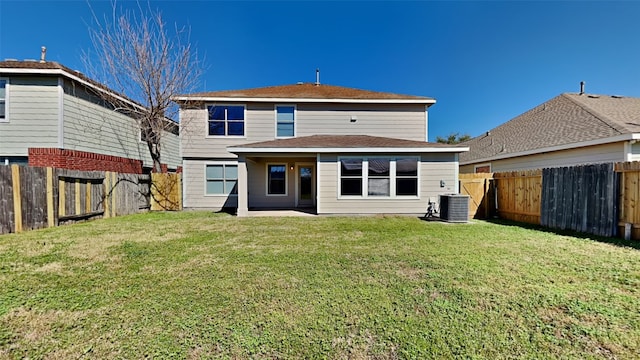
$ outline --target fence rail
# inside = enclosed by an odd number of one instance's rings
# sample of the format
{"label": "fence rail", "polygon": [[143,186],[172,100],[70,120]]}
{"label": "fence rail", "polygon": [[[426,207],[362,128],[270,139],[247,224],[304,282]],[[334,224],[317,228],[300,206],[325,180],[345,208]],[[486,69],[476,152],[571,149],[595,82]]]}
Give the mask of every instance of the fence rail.
{"label": "fence rail", "polygon": [[[148,210],[170,210],[181,209],[181,193],[174,189],[181,189],[181,174],[153,174],[155,181],[163,185],[156,191],[156,197],[165,199],[163,203],[157,204],[151,196],[152,179],[150,175],[129,174],[95,171],[82,171],[12,165],[13,166],[0,166],[0,234],[55,226],[98,217],[106,218],[135,213]],[[164,192],[170,188],[173,192]]]}

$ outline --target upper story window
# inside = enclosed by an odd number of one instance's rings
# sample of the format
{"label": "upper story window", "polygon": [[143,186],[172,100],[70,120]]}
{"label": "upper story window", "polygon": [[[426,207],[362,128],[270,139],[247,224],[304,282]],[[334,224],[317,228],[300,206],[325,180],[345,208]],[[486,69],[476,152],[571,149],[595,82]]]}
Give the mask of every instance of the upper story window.
{"label": "upper story window", "polygon": [[245,136],[245,107],[241,105],[211,105],[207,106],[208,114],[208,135],[213,136]]}
{"label": "upper story window", "polygon": [[9,80],[0,78],[0,122],[4,122],[8,121],[7,110],[7,87],[8,81]]}
{"label": "upper story window", "polygon": [[276,137],[293,137],[295,133],[295,116],[296,110],[295,106],[290,105],[282,106],[278,105],[276,108]]}

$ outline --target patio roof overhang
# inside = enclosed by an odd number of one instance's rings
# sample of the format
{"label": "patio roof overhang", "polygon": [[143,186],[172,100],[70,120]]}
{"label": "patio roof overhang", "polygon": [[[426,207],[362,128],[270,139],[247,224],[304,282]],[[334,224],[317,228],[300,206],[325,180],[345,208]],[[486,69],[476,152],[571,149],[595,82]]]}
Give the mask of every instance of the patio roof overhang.
{"label": "patio roof overhang", "polygon": [[228,147],[228,151],[235,154],[280,154],[284,153],[299,154],[340,153],[461,153],[470,149],[466,146],[443,144],[390,138],[359,135],[314,135],[311,136],[268,141]]}

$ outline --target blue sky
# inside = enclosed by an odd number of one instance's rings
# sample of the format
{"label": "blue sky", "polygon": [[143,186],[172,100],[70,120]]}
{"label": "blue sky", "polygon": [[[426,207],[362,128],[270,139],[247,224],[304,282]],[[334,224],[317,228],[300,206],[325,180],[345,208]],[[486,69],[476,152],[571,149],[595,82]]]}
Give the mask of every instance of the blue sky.
{"label": "blue sky", "polygon": [[[190,26],[192,43],[205,58],[207,69],[201,80],[201,90],[237,89],[315,81],[315,68],[321,68],[321,83],[381,91],[433,97],[438,101],[430,110],[429,139],[455,132],[478,135],[564,92],[578,92],[580,81],[586,81],[586,92],[591,93],[640,97],[640,2],[594,2],[566,1],[557,2],[443,1],[321,1],[256,1],[151,1],[151,7],[160,9],[168,23]],[[88,29],[91,24],[91,12],[86,1],[22,1],[0,0],[0,59],[38,59],[42,45],[48,47],[47,58],[83,72],[82,53],[90,48]],[[110,2],[92,0],[91,5],[96,13],[110,12]],[[119,1],[119,5],[130,7],[135,4],[130,1]]]}

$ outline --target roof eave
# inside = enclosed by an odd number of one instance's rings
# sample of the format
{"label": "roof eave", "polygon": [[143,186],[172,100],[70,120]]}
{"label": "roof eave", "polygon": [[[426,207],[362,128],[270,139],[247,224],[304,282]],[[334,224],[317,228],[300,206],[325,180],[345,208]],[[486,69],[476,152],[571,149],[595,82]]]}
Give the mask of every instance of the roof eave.
{"label": "roof eave", "polygon": [[271,103],[275,102],[284,103],[288,102],[303,103],[353,103],[376,104],[417,104],[432,105],[436,103],[436,99],[360,99],[326,98],[300,98],[278,97],[218,97],[196,96],[177,96],[172,98],[173,101],[196,102],[264,102]]}
{"label": "roof eave", "polygon": [[260,148],[254,147],[245,147],[239,146],[237,147],[228,147],[227,150],[232,153],[292,153],[453,153],[459,153],[469,151],[469,147],[351,147],[347,148],[341,147],[333,147],[329,148],[321,147],[279,147],[281,148],[267,147]]}
{"label": "roof eave", "polygon": [[619,135],[612,137],[604,138],[580,142],[560,145],[518,152],[502,154],[483,158],[465,161],[460,161],[460,165],[467,165],[498,160],[531,155],[550,152],[574,149],[583,147],[607,144],[624,141],[636,140],[640,140],[640,133],[628,133],[626,134]]}

